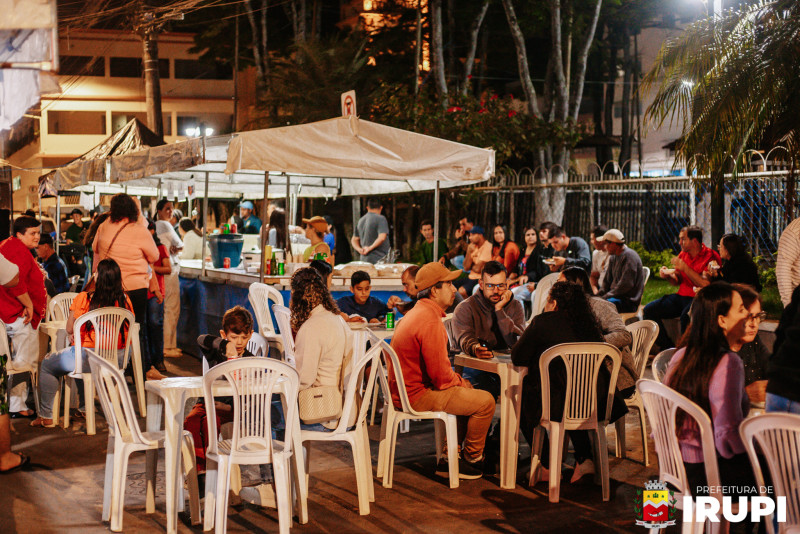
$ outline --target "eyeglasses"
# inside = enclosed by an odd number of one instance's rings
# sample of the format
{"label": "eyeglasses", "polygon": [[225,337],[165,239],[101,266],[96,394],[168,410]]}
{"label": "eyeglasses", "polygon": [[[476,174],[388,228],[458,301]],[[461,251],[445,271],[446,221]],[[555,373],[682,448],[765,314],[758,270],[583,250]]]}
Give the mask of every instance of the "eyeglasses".
{"label": "eyeglasses", "polygon": [[750,321],[761,322],[765,320],[768,314],[764,311],[762,311],[756,314],[748,314],[746,321]]}
{"label": "eyeglasses", "polygon": [[489,283],[485,283],[485,288],[490,290],[493,289],[506,290],[508,286],[507,283],[493,284]]}

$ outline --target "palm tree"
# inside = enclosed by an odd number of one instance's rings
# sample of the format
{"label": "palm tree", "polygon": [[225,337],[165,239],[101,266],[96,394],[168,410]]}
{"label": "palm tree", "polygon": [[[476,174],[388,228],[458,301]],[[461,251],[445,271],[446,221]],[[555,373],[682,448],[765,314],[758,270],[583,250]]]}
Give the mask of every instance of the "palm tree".
{"label": "palm tree", "polygon": [[664,44],[651,71],[645,75],[641,89],[644,94],[653,86],[657,86],[656,98],[646,111],[646,119],[660,126],[666,121],[682,121],[682,140],[676,150],[679,161],[685,163],[689,173],[695,170],[704,174],[735,172],[746,159],[748,150],[780,143],[788,148],[794,162],[800,154],[800,25],[800,3],[795,0],[763,1],[696,22],[679,37]]}

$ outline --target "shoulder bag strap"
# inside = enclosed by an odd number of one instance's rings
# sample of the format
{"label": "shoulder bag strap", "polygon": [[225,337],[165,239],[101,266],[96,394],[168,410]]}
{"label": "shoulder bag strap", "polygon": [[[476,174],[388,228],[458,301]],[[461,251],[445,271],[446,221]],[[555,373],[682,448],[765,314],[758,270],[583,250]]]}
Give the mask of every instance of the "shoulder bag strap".
{"label": "shoulder bag strap", "polygon": [[[116,233],[112,239],[112,240],[105,252],[105,253],[101,259],[104,259],[108,257],[111,249],[116,240],[122,231],[123,230],[130,224],[131,224],[131,221],[129,221],[119,229]],[[97,263],[99,263],[99,259]]]}

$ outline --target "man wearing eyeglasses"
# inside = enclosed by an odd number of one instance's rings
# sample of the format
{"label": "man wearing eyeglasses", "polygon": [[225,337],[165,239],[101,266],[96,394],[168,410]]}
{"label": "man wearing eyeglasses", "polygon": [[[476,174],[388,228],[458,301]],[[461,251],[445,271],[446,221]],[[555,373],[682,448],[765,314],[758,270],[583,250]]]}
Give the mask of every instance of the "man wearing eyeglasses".
{"label": "man wearing eyeglasses", "polygon": [[[507,272],[504,266],[496,261],[489,261],[484,266],[480,281],[480,291],[469,297],[456,308],[452,324],[453,335],[457,344],[465,354],[480,358],[493,358],[493,351],[509,351],[523,332],[525,327],[523,307],[519,301],[513,298],[513,294],[507,286]],[[469,377],[465,376],[478,388],[483,389]]]}

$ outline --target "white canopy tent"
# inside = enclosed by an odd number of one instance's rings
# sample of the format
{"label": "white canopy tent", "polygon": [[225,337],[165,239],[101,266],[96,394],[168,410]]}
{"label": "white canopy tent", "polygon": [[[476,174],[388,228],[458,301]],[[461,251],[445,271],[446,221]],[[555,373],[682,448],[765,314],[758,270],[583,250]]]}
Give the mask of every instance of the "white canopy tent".
{"label": "white canopy tent", "polygon": [[[300,125],[244,132],[226,136],[190,140],[108,158],[109,183],[132,188],[160,189],[166,182],[196,180],[196,194],[203,194],[206,213],[208,196],[219,198],[270,198],[287,196],[287,208],[289,197],[327,197],[388,194],[430,190],[436,191],[434,233],[438,237],[439,191],[441,187],[460,187],[488,180],[495,172],[495,150],[475,147],[378,124],[351,116]],[[196,160],[197,152],[202,150],[202,163],[187,167],[186,162]]]}

